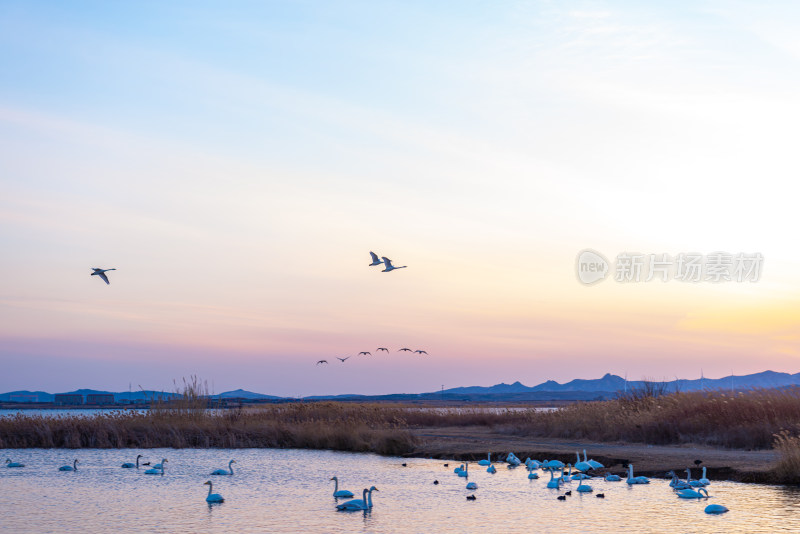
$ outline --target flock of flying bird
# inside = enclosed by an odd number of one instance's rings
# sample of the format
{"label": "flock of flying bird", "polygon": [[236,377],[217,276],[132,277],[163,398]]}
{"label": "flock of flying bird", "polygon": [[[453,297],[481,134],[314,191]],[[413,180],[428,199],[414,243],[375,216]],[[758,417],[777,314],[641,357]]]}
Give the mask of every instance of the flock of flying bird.
{"label": "flock of flying bird", "polygon": [[[409,352],[422,355],[427,355],[428,353],[424,350],[413,350],[409,348],[401,348],[396,352]],[[388,354],[390,352],[388,348],[380,347],[375,351],[377,352],[384,351]],[[358,353],[358,355],[370,356],[373,354],[368,351],[363,351]],[[329,363],[326,359],[316,361],[316,365],[325,364]],[[348,356],[343,358],[335,357],[343,363],[352,357]]]}
{"label": "flock of flying bird", "polygon": [[[372,261],[369,265],[371,267],[382,265],[386,267],[380,272],[391,272],[391,271],[403,268],[407,268],[407,266],[399,266],[397,267],[392,264],[390,259],[384,256],[380,257],[374,252],[370,251],[370,254]],[[405,347],[398,350],[398,352],[409,352],[421,355],[427,355],[428,353],[424,350],[413,350]],[[387,354],[390,352],[388,348],[382,347],[378,347],[375,352],[385,351]],[[362,351],[357,354],[371,357],[372,353],[368,351]],[[315,365],[328,364],[328,360],[322,359],[317,361]],[[343,363],[348,360],[350,356],[343,357],[345,358],[336,357],[339,361]]]}

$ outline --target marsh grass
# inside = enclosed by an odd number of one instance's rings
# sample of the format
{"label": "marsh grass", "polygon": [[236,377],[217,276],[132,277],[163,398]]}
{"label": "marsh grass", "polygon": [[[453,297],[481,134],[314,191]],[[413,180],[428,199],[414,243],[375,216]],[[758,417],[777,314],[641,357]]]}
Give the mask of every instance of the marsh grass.
{"label": "marsh grass", "polygon": [[180,394],[144,413],[121,411],[86,417],[68,416],[59,418],[19,415],[0,419],[0,448],[35,447],[103,448],[126,447],[235,447],[318,448],[399,455],[413,453],[418,444],[411,431],[420,428],[469,427],[479,433],[482,428],[512,435],[612,442],[617,441],[651,444],[698,444],[737,449],[769,449],[774,444],[793,472],[800,472],[800,437],[793,437],[800,428],[800,388],[729,393],[717,392],[682,392],[666,394],[657,390],[632,393],[613,400],[575,403],[551,412],[528,409],[504,409],[477,407],[442,408],[389,404],[323,402],[272,404],[233,409],[215,409],[207,403],[207,385],[193,378],[183,384]]}

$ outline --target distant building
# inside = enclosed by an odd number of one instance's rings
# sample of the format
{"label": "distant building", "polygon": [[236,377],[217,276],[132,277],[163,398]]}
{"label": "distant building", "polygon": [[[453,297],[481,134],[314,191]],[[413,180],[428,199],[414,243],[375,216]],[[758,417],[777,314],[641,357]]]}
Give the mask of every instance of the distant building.
{"label": "distant building", "polygon": [[113,394],[87,394],[86,404],[93,405],[97,405],[114,404],[115,402]]}
{"label": "distant building", "polygon": [[84,403],[83,395],[79,394],[56,394],[55,396],[54,403],[57,405],[80,405]]}

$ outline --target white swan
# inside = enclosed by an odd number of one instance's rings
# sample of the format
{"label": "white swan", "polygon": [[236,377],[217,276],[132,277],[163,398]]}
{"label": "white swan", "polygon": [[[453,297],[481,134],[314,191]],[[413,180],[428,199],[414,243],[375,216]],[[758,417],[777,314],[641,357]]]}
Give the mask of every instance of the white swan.
{"label": "white swan", "polygon": [[72,466],[68,465],[66,465],[59,467],[59,471],[77,471],[77,465],[78,461],[76,458]]}
{"label": "white swan", "polygon": [[458,476],[461,477],[468,477],[468,463],[467,461],[463,470],[458,472]]}
{"label": "white swan", "polygon": [[691,472],[690,468],[687,468],[686,471],[687,474],[687,478],[686,483],[690,486],[694,488],[700,488],[706,486],[700,481],[692,480],[691,477]]}
{"label": "white swan", "polygon": [[592,492],[593,488],[587,484],[584,483],[584,482],[580,482],[582,483],[577,487],[577,491],[582,493],[587,492]]}
{"label": "white swan", "polygon": [[392,265],[391,260],[386,257],[382,257],[383,262],[386,268],[381,271],[382,272],[389,272],[393,270],[404,268],[408,266],[404,266],[396,267]]}
{"label": "white swan", "polygon": [[549,469],[561,469],[565,467],[565,465],[563,462],[556,460],[551,460],[543,464]]}
{"label": "white swan", "polygon": [[710,504],[704,509],[705,513],[710,514],[719,514],[727,512],[728,508],[722,505],[716,504]]}
{"label": "white swan", "polygon": [[600,469],[605,468],[603,464],[592,459],[587,460],[587,454],[585,449],[583,450],[584,458],[584,462],[588,463],[593,469]]}
{"label": "white swan", "polygon": [[489,466],[486,471],[491,474],[495,474],[497,471],[494,465],[489,465]]}
{"label": "white swan", "polygon": [[684,489],[677,492],[678,497],[685,499],[691,499],[708,498],[708,491],[704,488],[698,488],[696,489]]}
{"label": "white swan", "polygon": [[706,486],[710,484],[710,482],[706,475],[706,468],[705,465],[702,469],[702,475],[698,482],[702,483],[705,487]]}
{"label": "white swan", "polygon": [[93,271],[90,276],[98,275],[108,286],[109,282],[109,281],[105,272],[113,270],[117,270],[115,268],[109,269],[92,268]]}
{"label": "white swan", "polygon": [[10,459],[6,459],[6,467],[11,468],[18,468],[25,467],[25,464],[20,463],[16,462],[12,462]]}
{"label": "white swan", "polygon": [[158,464],[154,467],[145,471],[144,474],[153,475],[163,475],[164,473],[164,469],[165,465],[163,464],[168,463],[166,459],[162,459],[162,462]]}
{"label": "white swan", "polygon": [[537,479],[539,478],[539,474],[533,471],[530,471],[528,475],[528,479]]}
{"label": "white swan", "polygon": [[373,262],[368,265],[370,266],[374,266],[381,265],[383,262],[379,258],[374,252],[370,251],[370,255]]}
{"label": "white swan", "polygon": [[491,465],[491,453],[488,453],[487,459],[483,460],[479,460],[478,465],[484,466],[488,466]]}
{"label": "white swan", "polygon": [[571,482],[572,478],[572,465],[568,463],[567,466],[568,470],[568,474],[564,475],[562,470],[562,481],[566,483],[567,482]]}
{"label": "white swan", "polygon": [[464,467],[464,464],[459,465],[461,466],[455,468],[453,472],[457,474],[462,471],[463,471]]}
{"label": "white swan", "polygon": [[680,480],[677,476],[674,471],[671,471],[666,474],[671,474],[672,478],[669,484],[669,486],[675,490],[690,489],[691,487],[687,482]]}
{"label": "white swan", "polygon": [[368,489],[363,489],[362,499],[354,499],[338,505],[336,506],[337,510],[345,511],[354,510],[367,510],[372,508],[372,491],[379,491],[374,485]]}
{"label": "white swan", "polygon": [[210,474],[213,475],[233,475],[234,473],[232,467],[232,463],[233,463],[237,462],[233,459],[229,461],[229,465],[228,470],[220,469],[215,470]]}
{"label": "white swan", "polygon": [[478,488],[477,484],[474,482],[470,482],[466,485],[466,489],[473,490]]}
{"label": "white swan", "polygon": [[508,457],[507,455],[506,461],[509,465],[514,466],[518,466],[522,463],[519,459],[513,452],[509,452]]}
{"label": "white swan", "polygon": [[140,454],[141,455],[137,455],[135,463],[124,463],[120,466],[123,468],[134,468],[138,469],[139,467],[139,459],[144,456]]}
{"label": "white swan", "polygon": [[609,473],[608,475],[607,473],[604,479],[606,481],[621,481],[621,477],[619,475],[611,474]]}
{"label": "white swan", "polygon": [[220,494],[216,494],[212,493],[213,485],[211,481],[208,481],[203,484],[209,486],[209,491],[206,500],[209,503],[220,503],[224,502],[224,498]]}
{"label": "white swan", "polygon": [[551,468],[550,472],[551,474],[551,479],[549,480],[547,484],[547,488],[551,489],[555,489],[559,488],[559,479],[554,478],[554,472]]}
{"label": "white swan", "polygon": [[626,481],[629,485],[638,484],[649,484],[650,480],[646,477],[642,476],[636,477],[633,476],[633,465],[629,463],[628,468],[628,477]]}
{"label": "white swan", "polygon": [[338,477],[334,476],[330,480],[335,482],[335,488],[333,494],[334,497],[349,498],[353,497],[354,495],[353,493],[347,490],[338,490]]}
{"label": "white swan", "polygon": [[584,462],[581,458],[580,453],[579,451],[576,451],[577,459],[577,463],[576,461],[575,468],[579,471],[587,471],[593,469],[593,468],[588,462]]}

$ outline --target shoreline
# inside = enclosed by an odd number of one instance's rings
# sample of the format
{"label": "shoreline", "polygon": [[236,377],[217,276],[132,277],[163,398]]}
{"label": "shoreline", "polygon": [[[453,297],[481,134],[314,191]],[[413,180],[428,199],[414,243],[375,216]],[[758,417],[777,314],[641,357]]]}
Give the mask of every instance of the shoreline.
{"label": "shoreline", "polygon": [[[637,443],[610,443],[554,438],[524,437],[505,434],[485,428],[467,427],[444,427],[408,429],[419,442],[415,450],[402,456],[442,459],[457,461],[476,461],[487,458],[487,452],[492,451],[493,460],[504,460],[509,452],[514,452],[522,461],[527,457],[539,460],[556,460],[574,464],[576,460],[576,451],[586,449],[588,456],[606,466],[600,473],[610,472],[626,477],[626,463],[633,463],[635,474],[656,478],[664,478],[667,471],[674,470],[679,477],[685,478],[685,468],[691,468],[694,480],[700,478],[702,467],[706,467],[708,479],[753,483],[787,485],[777,480],[773,470],[778,457],[776,450],[748,450],[723,449],[692,444],[674,445],[649,445]],[[702,460],[698,469],[695,460]]]}

